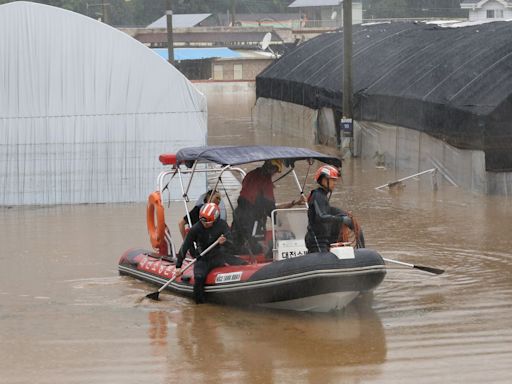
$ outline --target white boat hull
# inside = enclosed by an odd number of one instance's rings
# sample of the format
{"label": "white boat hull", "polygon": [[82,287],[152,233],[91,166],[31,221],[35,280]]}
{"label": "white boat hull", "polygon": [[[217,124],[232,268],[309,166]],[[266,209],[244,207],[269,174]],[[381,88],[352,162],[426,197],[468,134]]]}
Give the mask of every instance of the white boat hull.
{"label": "white boat hull", "polygon": [[266,308],[310,312],[318,312],[322,313],[342,310],[345,307],[358,296],[360,292],[348,291],[344,292],[339,292],[329,293],[285,301],[261,304],[258,305]]}

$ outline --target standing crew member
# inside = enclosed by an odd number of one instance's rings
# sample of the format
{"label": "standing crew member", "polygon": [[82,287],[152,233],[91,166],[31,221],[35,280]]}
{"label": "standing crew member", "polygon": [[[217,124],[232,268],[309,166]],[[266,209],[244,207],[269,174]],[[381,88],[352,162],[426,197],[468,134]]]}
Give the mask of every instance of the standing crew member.
{"label": "standing crew member", "polygon": [[309,252],[328,252],[330,248],[330,244],[337,242],[339,230],[342,223],[352,227],[352,221],[347,212],[341,210],[330,206],[329,201],[329,196],[334,189],[338,180],[341,176],[340,171],[332,165],[324,165],[318,169],[315,175],[315,179],[320,186],[311,192],[308,198],[308,230],[305,237],[305,242]]}
{"label": "standing crew member", "polygon": [[259,253],[263,251],[262,247],[254,236],[257,234],[261,235],[265,233],[267,217],[271,217],[271,212],[277,208],[289,208],[302,203],[302,200],[283,203],[276,206],[274,194],[274,186],[272,182],[272,176],[282,171],[283,167],[283,161],[279,159],[266,160],[263,165],[251,171],[244,177],[240,194],[238,200],[238,204],[233,214],[233,239],[236,249],[242,252]]}
{"label": "standing crew member", "polygon": [[[196,260],[194,267],[194,297],[197,304],[204,303],[204,287],[207,275],[214,268],[224,266],[225,264],[234,265],[242,265],[248,263],[230,253],[231,243],[231,234],[227,223],[219,217],[220,215],[219,207],[214,203],[206,203],[201,208],[199,214],[199,222],[195,223],[186,236],[179,252],[176,265],[176,277],[182,274],[181,267],[187,251],[194,255],[199,255],[202,251],[206,249],[218,239],[220,242],[207,253]],[[194,241],[197,245],[197,251],[194,247]]]}

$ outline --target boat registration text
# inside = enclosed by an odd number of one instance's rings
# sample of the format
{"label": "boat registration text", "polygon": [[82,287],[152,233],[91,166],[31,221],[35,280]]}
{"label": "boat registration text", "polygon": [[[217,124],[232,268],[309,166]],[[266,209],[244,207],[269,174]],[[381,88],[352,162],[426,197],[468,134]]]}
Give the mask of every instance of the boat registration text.
{"label": "boat registration text", "polygon": [[242,276],[242,271],[239,272],[223,273],[217,275],[215,281],[216,285],[218,283],[225,283],[229,282],[240,281]]}

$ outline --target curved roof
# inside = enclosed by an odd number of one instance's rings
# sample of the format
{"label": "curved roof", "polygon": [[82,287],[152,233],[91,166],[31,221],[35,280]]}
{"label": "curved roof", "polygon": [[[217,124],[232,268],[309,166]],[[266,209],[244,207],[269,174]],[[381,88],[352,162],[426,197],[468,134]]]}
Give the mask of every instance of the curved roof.
{"label": "curved roof", "polygon": [[0,6],[0,186],[0,204],[46,204],[145,200],[160,167],[155,154],[189,145],[204,145],[206,141],[206,99],[181,73],[151,50],[124,33],[94,19],[59,8],[28,2],[12,2]]}
{"label": "curved roof", "polygon": [[[512,110],[510,106],[512,97],[512,22],[495,22],[487,24],[457,28],[450,28],[414,23],[395,23],[354,27],[353,70],[354,115],[356,119],[386,122],[427,132],[446,140],[457,147],[499,151],[512,149]],[[262,72],[257,78],[257,96],[278,99],[315,108],[328,107],[342,110],[343,36],[340,32],[321,35],[300,45]]]}

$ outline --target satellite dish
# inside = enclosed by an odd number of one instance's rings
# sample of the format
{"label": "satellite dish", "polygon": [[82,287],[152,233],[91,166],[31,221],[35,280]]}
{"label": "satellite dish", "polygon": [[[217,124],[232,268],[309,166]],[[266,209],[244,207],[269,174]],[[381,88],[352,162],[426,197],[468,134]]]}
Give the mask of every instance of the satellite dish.
{"label": "satellite dish", "polygon": [[270,43],[272,36],[270,32],[266,33],[262,40],[260,44],[262,50],[266,50],[268,47]]}
{"label": "satellite dish", "polygon": [[337,16],[337,12],[335,11],[333,11],[331,15],[331,20],[335,20]]}

